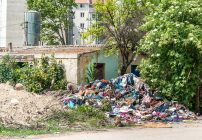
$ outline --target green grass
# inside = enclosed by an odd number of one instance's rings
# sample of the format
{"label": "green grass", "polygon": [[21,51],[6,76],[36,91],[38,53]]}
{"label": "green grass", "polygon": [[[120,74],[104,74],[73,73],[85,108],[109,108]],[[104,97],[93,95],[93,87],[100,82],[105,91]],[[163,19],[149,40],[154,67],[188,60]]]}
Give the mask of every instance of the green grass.
{"label": "green grass", "polygon": [[51,131],[39,129],[25,128],[19,129],[21,128],[10,128],[0,127],[0,135],[5,136],[22,136],[33,135],[37,135],[42,134],[51,133]]}
{"label": "green grass", "polygon": [[82,106],[70,111],[55,111],[50,117],[46,118],[45,122],[48,122],[49,127],[56,126],[70,126],[68,127],[73,128],[78,125],[79,125],[86,129],[91,128],[100,128],[108,125],[107,119],[104,113],[104,112],[90,106]]}
{"label": "green grass", "polygon": [[70,111],[55,111],[48,117],[44,119],[39,121],[39,123],[43,123],[43,127],[41,128],[8,128],[1,126],[0,127],[0,136],[19,136],[38,135],[42,134],[61,133],[69,131],[92,130],[93,130],[105,128],[114,128],[107,120],[106,116],[105,116],[104,112],[101,111],[90,106],[82,106]]}

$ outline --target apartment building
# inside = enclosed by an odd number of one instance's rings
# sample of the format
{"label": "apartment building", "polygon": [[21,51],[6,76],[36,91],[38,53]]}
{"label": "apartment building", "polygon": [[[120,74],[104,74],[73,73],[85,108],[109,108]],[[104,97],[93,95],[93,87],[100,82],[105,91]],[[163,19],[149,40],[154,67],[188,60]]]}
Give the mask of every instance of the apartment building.
{"label": "apartment building", "polygon": [[[4,47],[8,46],[9,43],[12,43],[13,47],[20,47],[24,45],[25,38],[24,33],[24,12],[26,12],[26,0],[0,0],[0,47]],[[69,40],[70,40],[69,44],[77,45],[81,45],[92,44],[90,45],[97,44],[101,44],[101,40],[97,39],[93,41],[92,41],[91,37],[85,40],[81,38],[82,33],[86,31],[93,23],[96,19],[96,15],[95,10],[92,5],[97,1],[95,0],[75,0],[78,6],[75,8],[73,8],[74,14],[73,19],[74,25],[73,29],[74,30],[69,33]]]}
{"label": "apartment building", "polygon": [[74,24],[73,31],[73,41],[74,45],[78,45],[95,44],[99,44],[102,42],[97,39],[93,41],[92,40],[90,36],[88,39],[82,39],[82,36],[81,38],[83,32],[87,31],[87,30],[96,20],[96,13],[94,7],[93,9],[93,4],[97,1],[95,0],[75,0],[78,6],[75,8],[73,8],[74,14],[73,20]]}
{"label": "apartment building", "polygon": [[4,47],[8,46],[9,43],[12,43],[13,47],[21,47],[24,43],[24,31],[23,27],[24,19],[24,13],[26,10],[26,0],[0,0],[0,47]]}

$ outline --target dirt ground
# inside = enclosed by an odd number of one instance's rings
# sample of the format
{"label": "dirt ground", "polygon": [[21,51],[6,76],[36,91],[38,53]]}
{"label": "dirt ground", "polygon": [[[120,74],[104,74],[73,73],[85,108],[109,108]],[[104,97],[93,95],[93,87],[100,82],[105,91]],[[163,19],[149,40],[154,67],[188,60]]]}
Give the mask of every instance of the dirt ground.
{"label": "dirt ground", "polygon": [[24,138],[13,138],[8,139],[4,138],[4,140],[201,140],[202,138],[202,121],[197,121],[193,122],[185,123],[171,124],[173,128],[133,128],[121,128],[109,130],[102,130],[91,132],[71,132],[64,134],[45,135],[37,136],[31,136]]}
{"label": "dirt ground", "polygon": [[62,109],[62,105],[60,101],[54,99],[54,96],[48,95],[39,95],[30,93],[23,90],[19,91],[14,90],[12,86],[5,84],[0,84],[0,122],[6,126],[10,127],[29,126],[33,126],[37,125],[36,121],[45,116],[51,112],[51,110],[57,109]]}

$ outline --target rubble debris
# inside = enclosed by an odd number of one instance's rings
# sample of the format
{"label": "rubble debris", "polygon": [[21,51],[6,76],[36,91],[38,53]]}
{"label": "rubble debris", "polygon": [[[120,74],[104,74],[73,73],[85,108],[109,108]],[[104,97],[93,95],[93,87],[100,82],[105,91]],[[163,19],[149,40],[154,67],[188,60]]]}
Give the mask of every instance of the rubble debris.
{"label": "rubble debris", "polygon": [[68,83],[67,85],[67,89],[70,93],[74,94],[74,93],[78,92],[78,86],[76,84],[72,83]]}
{"label": "rubble debris", "polygon": [[117,118],[115,119],[110,119],[115,122],[113,123],[118,126],[122,124],[128,124],[132,123],[137,124],[147,122],[180,122],[184,120],[196,119],[196,115],[192,112],[182,105],[176,102],[170,101],[165,101],[161,98],[155,95],[150,89],[148,85],[143,82],[133,74],[125,74],[114,79],[108,80],[97,80],[92,82],[88,84],[84,84],[79,86],[79,93],[67,96],[64,100],[64,104],[66,108],[74,109],[77,105],[90,105],[100,109],[105,105],[101,102],[106,99],[110,104],[110,111],[105,114],[110,118]]}
{"label": "rubble debris", "polygon": [[12,86],[5,84],[0,84],[0,107],[1,105],[0,112],[0,124],[6,127],[17,127],[15,128],[22,127],[34,127],[40,125],[36,122],[40,119],[47,116],[52,113],[52,110],[62,110],[63,108],[61,101],[55,99],[55,97],[51,95],[39,95],[30,93],[23,90],[14,90]]}
{"label": "rubble debris", "polygon": [[141,125],[148,128],[172,128],[172,126],[171,125],[167,123],[157,122],[153,123],[155,122],[149,122]]}
{"label": "rubble debris", "polygon": [[24,88],[23,84],[19,83],[18,82],[15,86],[15,90],[24,90]]}

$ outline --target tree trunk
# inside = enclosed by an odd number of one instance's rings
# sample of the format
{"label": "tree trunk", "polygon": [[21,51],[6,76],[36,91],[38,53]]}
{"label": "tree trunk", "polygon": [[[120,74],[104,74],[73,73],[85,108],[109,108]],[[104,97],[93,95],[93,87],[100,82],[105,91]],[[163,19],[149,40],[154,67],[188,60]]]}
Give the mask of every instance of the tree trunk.
{"label": "tree trunk", "polygon": [[[122,56],[122,64],[121,62],[122,65],[120,71],[120,75],[124,75],[126,72],[129,65],[130,67],[130,65],[133,61],[133,59],[134,57],[129,58],[129,55],[124,56],[124,54],[123,52],[121,58]],[[128,61],[128,59],[129,59],[129,60]]]}
{"label": "tree trunk", "polygon": [[126,45],[120,45],[121,43],[116,47],[119,48],[121,55],[121,64],[120,75],[124,75],[126,72],[129,65],[130,67],[130,65],[133,61],[135,56],[133,52],[132,53],[127,50],[129,47]]}
{"label": "tree trunk", "polygon": [[68,33],[69,30],[67,29],[65,29],[65,45],[68,45],[69,38],[68,37],[69,34]]}
{"label": "tree trunk", "polygon": [[200,86],[198,86],[196,90],[196,102],[195,111],[198,115],[200,112]]}
{"label": "tree trunk", "polygon": [[120,75],[124,75],[126,73],[127,69],[128,66],[126,66],[123,64],[120,71]]}

